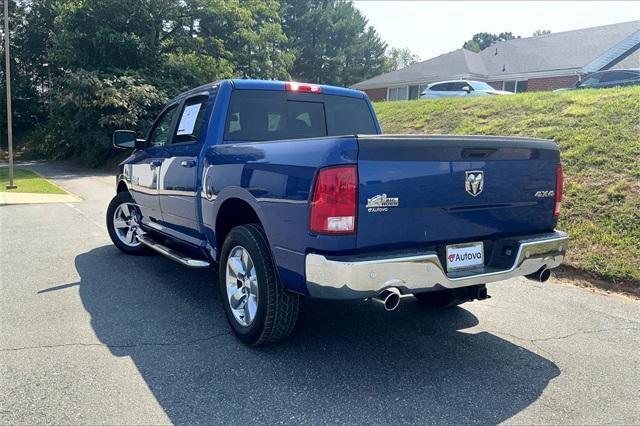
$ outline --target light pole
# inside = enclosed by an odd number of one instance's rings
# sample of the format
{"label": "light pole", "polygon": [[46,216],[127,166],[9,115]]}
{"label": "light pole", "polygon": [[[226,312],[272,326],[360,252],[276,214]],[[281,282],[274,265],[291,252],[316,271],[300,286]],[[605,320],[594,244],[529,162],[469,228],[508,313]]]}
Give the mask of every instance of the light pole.
{"label": "light pole", "polygon": [[5,187],[8,189],[14,189],[18,187],[14,183],[13,156],[12,123],[11,89],[10,62],[10,47],[9,34],[8,11],[8,0],[4,0],[4,31],[5,51],[6,73],[7,123],[8,150],[9,158],[9,184]]}
{"label": "light pole", "polygon": [[50,67],[49,63],[43,63],[43,67],[47,69],[48,78],[47,87],[47,104],[49,112],[51,112],[51,91],[50,93],[51,87],[51,74]]}

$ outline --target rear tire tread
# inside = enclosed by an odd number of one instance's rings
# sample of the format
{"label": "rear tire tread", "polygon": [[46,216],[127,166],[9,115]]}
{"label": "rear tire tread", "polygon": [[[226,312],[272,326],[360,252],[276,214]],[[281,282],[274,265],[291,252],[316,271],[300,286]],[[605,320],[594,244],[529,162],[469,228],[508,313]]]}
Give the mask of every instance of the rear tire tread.
{"label": "rear tire tread", "polygon": [[[266,304],[264,305],[265,313],[262,329],[256,339],[252,340],[244,336],[238,335],[243,341],[254,346],[261,346],[271,344],[283,340],[289,336],[295,327],[299,308],[299,296],[285,291],[276,274],[274,264],[264,232],[260,226],[255,224],[246,224],[232,229],[224,244],[222,252],[227,253],[231,248],[230,246],[235,234],[240,233],[258,248],[259,253],[250,253],[255,263],[260,263],[266,274],[263,281],[258,282],[260,286],[264,286],[266,290]],[[222,284],[227,254],[220,265],[220,278]],[[235,321],[228,315],[230,322]],[[226,309],[227,301],[223,301]]]}
{"label": "rear tire tread", "polygon": [[[264,328],[259,338],[254,345],[257,346],[273,343],[284,339],[290,335],[296,323],[299,309],[299,296],[290,294],[286,292],[276,276],[272,258],[269,256],[264,260],[267,265],[268,282],[276,285],[267,285],[267,289],[269,293],[268,299],[266,320]],[[268,251],[268,244],[263,231],[260,227],[254,224],[246,225],[250,235],[259,246],[264,246]]]}

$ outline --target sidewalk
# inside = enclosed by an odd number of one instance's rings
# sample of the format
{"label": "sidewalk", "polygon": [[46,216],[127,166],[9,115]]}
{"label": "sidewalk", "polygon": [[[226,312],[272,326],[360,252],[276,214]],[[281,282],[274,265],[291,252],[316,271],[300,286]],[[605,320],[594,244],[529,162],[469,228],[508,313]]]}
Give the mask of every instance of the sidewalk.
{"label": "sidewalk", "polygon": [[4,192],[0,192],[0,205],[29,204],[59,203],[80,202],[82,198],[69,194],[47,194],[25,193]]}

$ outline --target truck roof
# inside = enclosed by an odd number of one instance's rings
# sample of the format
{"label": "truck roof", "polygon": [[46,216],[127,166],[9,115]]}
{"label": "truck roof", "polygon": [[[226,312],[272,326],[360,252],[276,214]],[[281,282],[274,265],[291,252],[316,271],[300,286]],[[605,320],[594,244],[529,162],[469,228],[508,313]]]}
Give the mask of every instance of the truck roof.
{"label": "truck roof", "polygon": [[[184,97],[193,95],[205,91],[209,90],[225,81],[231,83],[235,89],[244,90],[264,90],[285,91],[285,81],[271,80],[241,79],[231,79],[229,80],[222,80],[206,84],[186,91],[176,96],[171,102],[176,101]],[[365,98],[364,92],[358,90],[328,85],[313,84],[320,87],[323,94],[343,96],[359,98]],[[299,83],[305,84],[303,81]]]}
{"label": "truck roof", "polygon": [[[268,80],[236,79],[230,80],[236,89],[245,90],[251,89],[254,90],[270,90],[285,91],[285,81]],[[360,98],[365,97],[364,93],[358,90],[334,86],[310,83],[299,82],[303,84],[312,84],[321,88],[323,94],[346,96]]]}

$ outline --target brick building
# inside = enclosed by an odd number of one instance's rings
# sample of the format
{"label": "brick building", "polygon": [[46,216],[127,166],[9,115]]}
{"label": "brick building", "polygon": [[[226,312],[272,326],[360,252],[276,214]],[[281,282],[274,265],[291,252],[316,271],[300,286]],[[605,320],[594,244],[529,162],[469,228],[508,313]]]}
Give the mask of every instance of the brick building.
{"label": "brick building", "polygon": [[372,100],[393,100],[416,99],[428,84],[438,81],[460,79],[485,81],[497,89],[515,92],[551,90],[571,86],[585,74],[605,69],[640,68],[640,20],[622,23],[498,42],[478,54],[462,48],[428,60],[357,83],[352,87],[365,91]]}

